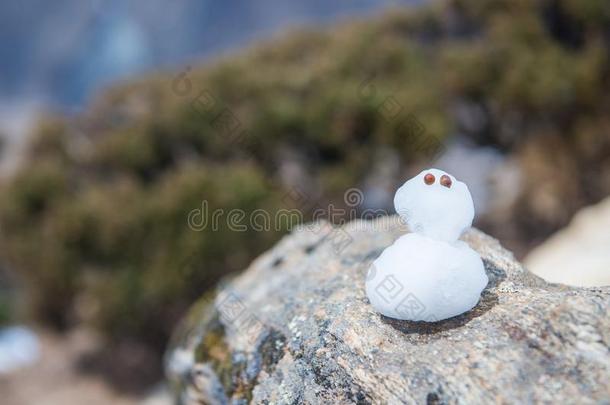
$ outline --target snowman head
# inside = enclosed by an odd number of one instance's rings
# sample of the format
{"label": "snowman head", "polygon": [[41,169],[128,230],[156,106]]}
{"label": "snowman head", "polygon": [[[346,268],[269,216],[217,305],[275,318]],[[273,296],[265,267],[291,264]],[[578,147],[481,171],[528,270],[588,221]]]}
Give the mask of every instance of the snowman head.
{"label": "snowman head", "polygon": [[394,205],[397,212],[407,224],[412,232],[416,232],[435,239],[451,242],[456,240],[460,237],[464,230],[471,226],[474,216],[474,207],[472,198],[467,186],[447,173],[437,169],[429,169],[423,171],[413,178],[404,183],[396,192],[394,200]]}

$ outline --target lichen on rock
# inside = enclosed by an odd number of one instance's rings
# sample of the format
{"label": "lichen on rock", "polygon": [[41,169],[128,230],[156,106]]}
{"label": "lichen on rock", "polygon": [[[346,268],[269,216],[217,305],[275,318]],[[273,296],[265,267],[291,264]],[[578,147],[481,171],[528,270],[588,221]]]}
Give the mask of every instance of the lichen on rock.
{"label": "lichen on rock", "polygon": [[434,323],[401,321],[382,317],[370,306],[364,291],[364,281],[371,262],[405,230],[396,218],[384,218],[374,221],[354,221],[340,228],[320,223],[295,231],[252,263],[249,269],[223,286],[217,296],[195,306],[177,333],[167,356],[167,371],[181,403],[250,403],[287,404],[310,403],[455,403],[602,402],[610,400],[610,288],[574,288],[548,283],[527,271],[496,240],[472,228],[463,237],[483,258],[489,282],[477,307],[463,315]]}

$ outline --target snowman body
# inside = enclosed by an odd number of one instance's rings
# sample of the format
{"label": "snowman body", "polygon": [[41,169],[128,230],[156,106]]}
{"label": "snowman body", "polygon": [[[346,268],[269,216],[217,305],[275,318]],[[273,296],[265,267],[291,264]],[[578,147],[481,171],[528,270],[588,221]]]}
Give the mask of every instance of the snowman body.
{"label": "snowman body", "polygon": [[471,225],[474,214],[474,207],[467,186],[446,173],[435,169],[429,169],[405,183],[396,193],[395,208],[413,232],[400,237],[375,260],[369,271],[366,282],[366,292],[372,306],[379,312],[388,317],[404,320],[433,322],[457,316],[471,309],[478,303],[482,291],[489,282],[480,256],[463,241],[457,240],[463,231]]}

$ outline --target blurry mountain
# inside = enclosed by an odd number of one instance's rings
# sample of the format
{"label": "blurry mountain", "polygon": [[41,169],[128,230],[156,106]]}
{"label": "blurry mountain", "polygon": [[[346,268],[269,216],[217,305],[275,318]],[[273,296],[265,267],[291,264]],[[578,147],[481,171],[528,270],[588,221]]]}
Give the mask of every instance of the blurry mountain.
{"label": "blurry mountain", "polygon": [[253,2],[245,0],[179,0],[169,3],[159,0],[133,0],[129,1],[109,0],[61,0],[50,2],[42,0],[26,0],[18,2],[0,2],[0,104],[8,102],[17,103],[34,100],[70,107],[79,106],[93,90],[113,80],[138,73],[148,69],[180,64],[186,61],[216,54],[226,49],[238,47],[292,25],[330,22],[338,17],[367,13],[386,6],[415,3],[419,0],[342,0],[334,1],[264,0]]}

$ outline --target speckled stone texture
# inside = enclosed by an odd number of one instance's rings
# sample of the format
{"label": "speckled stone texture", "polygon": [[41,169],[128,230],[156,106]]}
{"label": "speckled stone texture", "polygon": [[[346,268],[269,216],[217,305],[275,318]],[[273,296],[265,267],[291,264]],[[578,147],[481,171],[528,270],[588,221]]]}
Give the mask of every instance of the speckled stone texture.
{"label": "speckled stone texture", "polygon": [[550,284],[526,271],[497,241],[472,228],[463,238],[482,256],[490,281],[478,305],[466,314],[436,323],[397,321],[380,316],[369,304],[364,291],[364,281],[371,262],[402,233],[406,232],[395,217],[371,221],[354,221],[339,229],[323,223],[295,231],[258,259],[242,274],[224,285],[218,294],[203,298],[192,309],[177,332],[166,359],[168,375],[181,403],[345,404],[354,403],[395,404],[486,403],[610,403],[610,288],[572,288]]}

